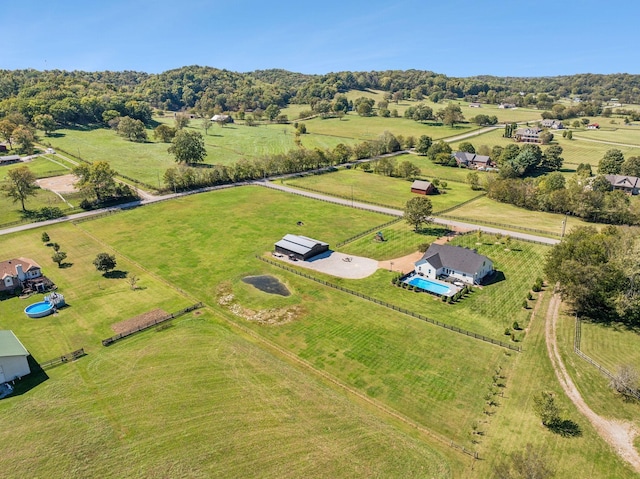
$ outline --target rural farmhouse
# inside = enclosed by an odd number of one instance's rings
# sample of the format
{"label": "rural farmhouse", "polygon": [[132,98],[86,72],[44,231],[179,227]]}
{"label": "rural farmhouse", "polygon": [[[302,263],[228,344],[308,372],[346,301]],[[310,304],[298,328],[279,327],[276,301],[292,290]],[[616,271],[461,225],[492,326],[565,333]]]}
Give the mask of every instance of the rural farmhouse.
{"label": "rural farmhouse", "polygon": [[41,268],[36,262],[28,258],[20,257],[21,258],[12,259],[0,262],[0,291],[13,291],[19,288],[22,288],[25,282],[42,276]]}
{"label": "rural farmhouse", "polygon": [[415,263],[415,270],[417,274],[427,277],[429,279],[438,279],[442,277],[458,280],[470,284],[480,284],[483,278],[493,271],[493,264],[491,260],[485,256],[479,254],[474,250],[458,246],[431,244],[420,260]]}

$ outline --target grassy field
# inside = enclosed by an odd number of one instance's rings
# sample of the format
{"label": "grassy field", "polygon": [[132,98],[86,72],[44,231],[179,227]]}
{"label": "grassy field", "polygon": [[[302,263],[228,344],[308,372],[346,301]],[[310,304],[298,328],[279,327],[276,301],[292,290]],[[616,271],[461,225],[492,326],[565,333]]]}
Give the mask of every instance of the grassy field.
{"label": "grassy field", "polygon": [[586,138],[595,140],[626,144],[637,145],[640,149],[640,127],[638,126],[610,125],[612,126],[601,126],[601,128],[597,130],[575,130],[573,134],[574,138]]}
{"label": "grassy field", "polygon": [[[472,222],[491,222],[513,228],[533,228],[544,234],[552,236],[561,236],[565,215],[560,214],[528,210],[504,203],[500,203],[485,197],[480,198],[446,214],[449,216]],[[595,225],[591,223],[587,223],[576,217],[568,216],[565,232],[568,233],[573,228],[578,226]]]}
{"label": "grassy field", "polygon": [[398,430],[324,385],[234,332],[228,323],[205,309],[179,318],[169,330],[147,332],[105,349],[98,340],[114,334],[109,325],[158,307],[172,312],[193,302],[162,280],[117,253],[118,269],[138,276],[140,289],[132,292],[124,279],[103,278],[90,263],[97,252],[111,249],[76,226],[68,224],[47,228],[49,235],[67,251],[69,266],[59,269],[47,258],[52,252],[40,240],[41,229],[1,238],[3,255],[32,257],[43,266],[45,274],[54,280],[70,305],[55,316],[29,321],[21,310],[38,296],[26,301],[15,298],[0,302],[0,327],[13,330],[39,362],[84,346],[87,357],[48,371],[44,382],[0,402],[0,416],[4,426],[0,435],[4,453],[0,463],[4,474],[13,478],[26,473],[32,477],[121,477],[125,468],[129,477],[247,477],[259,469],[262,477],[358,477],[367,476],[398,477],[418,476],[448,477],[462,466],[449,450],[439,454],[422,439]]}
{"label": "grassy field", "polygon": [[[175,166],[174,157],[167,152],[169,144],[154,141],[152,129],[148,129],[149,141],[145,143],[138,143],[127,141],[109,129],[78,130],[63,129],[57,131],[55,136],[49,140],[54,147],[63,149],[88,161],[107,161],[118,172],[154,186],[161,184],[163,175],[167,168]],[[253,159],[268,155],[282,153],[295,148],[293,129],[292,125],[263,125],[252,127],[236,124],[221,127],[213,124],[205,138],[207,153],[205,164],[232,164],[242,158]],[[311,133],[302,137],[302,143],[307,148],[333,148],[339,143],[352,144],[353,140],[324,135],[318,135]],[[190,128],[204,133],[200,126],[200,120],[192,120]],[[158,121],[172,125],[174,119],[162,116]]]}
{"label": "grassy field", "polygon": [[[543,451],[547,457],[546,462],[556,470],[555,477],[631,478],[637,476],[622,460],[616,457],[608,446],[596,433],[587,420],[583,418],[560,388],[548,357],[544,335],[544,319],[550,295],[548,290],[529,329],[525,353],[515,356],[512,370],[506,370],[504,374],[507,378],[503,396],[497,400],[500,404],[494,416],[488,416],[478,427],[485,432],[480,450],[487,453],[487,460],[478,463],[477,477],[489,477],[493,467],[511,451],[522,451],[528,442]],[[533,397],[543,391],[554,392],[564,417],[577,423],[582,434],[577,437],[563,437],[544,428],[533,410]],[[566,344],[574,338],[560,336]],[[615,408],[610,405],[606,412],[609,416]],[[585,385],[593,378],[583,377]]]}
{"label": "grassy field", "polygon": [[[290,231],[298,209],[314,213],[304,217],[305,229],[293,231],[333,243],[365,228],[385,221],[389,218],[367,212],[354,217],[348,209],[295,196],[288,196],[284,202],[282,193],[256,188],[246,188],[210,195],[203,195],[165,204],[151,216],[142,210],[83,224],[91,232],[172,282],[215,307],[221,286],[232,293],[242,307],[262,310],[287,307],[302,308],[298,320],[276,327],[267,327],[238,318],[236,320],[363,393],[393,407],[414,420],[470,447],[466,432],[482,412],[482,398],[477,391],[478,385],[487,382],[486,364],[494,364],[504,356],[500,348],[398,314],[387,309],[319,285],[256,260],[253,256],[272,249],[273,241]],[[245,276],[267,273],[277,276],[294,294],[287,298],[266,295],[240,281]],[[365,291],[378,288],[378,296],[399,298],[399,293],[406,293],[390,286],[390,273],[383,271],[367,280],[350,282],[349,286]],[[224,218],[234,215],[233,225],[202,237],[211,227],[198,211],[204,211],[222,223],[232,224]],[[471,347],[476,353],[476,357],[467,359],[464,354]],[[427,295],[421,295],[423,302],[440,304]],[[159,238],[152,247],[143,238]],[[187,248],[175,247],[180,244],[191,245]],[[201,274],[193,275],[194,268]],[[456,315],[450,307],[450,316]]]}
{"label": "grassy field", "polygon": [[20,167],[27,166],[32,173],[38,178],[42,178],[61,175],[69,173],[71,167],[66,165],[65,161],[56,158],[57,163],[53,161],[54,155],[46,155],[35,158],[32,161],[13,164],[0,167],[0,181],[4,181],[6,178],[9,171]]}
{"label": "grassy field", "polygon": [[[296,187],[309,188],[331,195],[346,198],[352,198],[357,201],[372,202],[390,206],[399,209],[403,209],[407,201],[416,196],[410,192],[412,182],[401,178],[393,178],[371,173],[367,173],[361,170],[350,170],[342,169],[331,173],[286,180],[287,185]],[[442,194],[429,196],[435,212],[450,208],[478,196],[481,192],[474,191],[466,184],[450,182]]]}
{"label": "grassy field", "polygon": [[[70,267],[57,270],[49,260],[50,250],[40,242],[41,229],[0,238],[3,254],[32,256],[59,285],[71,305],[54,317],[28,321],[21,312],[26,302],[16,299],[0,301],[0,326],[13,329],[39,361],[84,345],[89,356],[48,371],[50,378],[24,394],[0,401],[1,442],[6,445],[0,465],[7,475],[27,471],[34,477],[119,477],[124,467],[132,477],[171,477],[252,476],[259,469],[261,477],[488,477],[497,459],[529,442],[552,445],[552,459],[560,471],[587,477],[630,477],[629,473],[577,416],[584,436],[561,440],[539,427],[531,408],[531,396],[551,378],[536,328],[529,331],[521,355],[438,327],[320,285],[254,259],[272,248],[274,241],[291,231],[334,243],[389,220],[386,216],[354,210],[254,186],[186,197],[75,225],[67,224],[46,229],[69,255]],[[390,286],[391,273],[383,269],[364,281],[332,280],[464,327],[477,327],[497,334],[515,319],[526,325],[530,312],[519,305],[534,278],[539,274],[545,247],[523,243],[496,244],[495,237],[468,235],[454,241],[488,255],[506,278],[475,293],[456,305],[445,305],[425,294],[412,293]],[[106,349],[97,340],[110,334],[110,324],[156,307],[175,309],[202,299],[209,307],[181,318],[166,330],[146,332]],[[373,404],[393,408],[412,422],[478,451],[483,459],[470,470],[467,461],[379,411]],[[90,264],[97,251],[115,252],[119,269],[140,276],[141,291],[131,291],[123,279],[103,279]],[[244,276],[267,273],[279,278],[293,294],[288,297],[268,295],[240,281]],[[486,396],[496,369],[505,372],[507,387],[501,405],[487,414]],[[247,311],[285,311],[294,311],[293,317],[276,326],[248,320]],[[374,253],[382,256],[402,250],[410,232],[395,224],[384,249]],[[344,248],[355,255],[373,252],[365,238]],[[332,378],[341,386],[325,383],[322,377]],[[487,435],[473,435],[479,426]],[[50,450],[62,451],[51,458]]]}

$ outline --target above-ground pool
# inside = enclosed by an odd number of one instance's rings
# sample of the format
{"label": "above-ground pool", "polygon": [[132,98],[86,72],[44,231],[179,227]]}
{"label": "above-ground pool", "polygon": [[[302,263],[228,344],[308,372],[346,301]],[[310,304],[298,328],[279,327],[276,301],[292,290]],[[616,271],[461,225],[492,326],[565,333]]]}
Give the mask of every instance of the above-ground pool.
{"label": "above-ground pool", "polygon": [[435,294],[447,296],[451,296],[456,293],[458,289],[454,286],[449,286],[440,282],[437,282],[430,280],[417,276],[413,276],[404,282],[406,283],[425,290],[431,292]]}
{"label": "above-ground pool", "polygon": [[33,318],[38,318],[46,316],[52,313],[54,309],[53,305],[47,301],[40,301],[42,302],[35,303],[28,306],[24,311],[28,317]]}

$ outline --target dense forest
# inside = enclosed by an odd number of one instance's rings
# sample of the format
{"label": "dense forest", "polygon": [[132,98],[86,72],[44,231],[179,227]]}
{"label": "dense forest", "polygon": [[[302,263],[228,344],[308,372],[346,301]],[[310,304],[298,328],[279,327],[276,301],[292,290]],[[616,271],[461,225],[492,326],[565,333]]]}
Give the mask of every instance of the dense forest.
{"label": "dense forest", "polygon": [[126,116],[148,122],[150,107],[173,111],[191,110],[205,115],[222,112],[236,112],[266,108],[270,105],[283,107],[290,103],[314,104],[322,100],[332,101],[339,94],[352,90],[376,89],[388,92],[389,99],[429,99],[436,102],[448,99],[462,99],[490,103],[510,102],[520,106],[536,107],[542,110],[551,110],[558,99],[566,97],[578,97],[591,108],[613,98],[624,103],[640,103],[640,75],[620,74],[603,75],[587,74],[553,77],[521,78],[484,76],[457,78],[431,72],[414,70],[403,71],[341,72],[322,75],[306,75],[277,69],[240,73],[208,67],[189,66],[157,74],[128,71],[118,72],[47,71],[25,70],[0,70],[0,118],[17,112],[30,122],[38,115],[51,115],[59,125],[105,123],[115,116]]}

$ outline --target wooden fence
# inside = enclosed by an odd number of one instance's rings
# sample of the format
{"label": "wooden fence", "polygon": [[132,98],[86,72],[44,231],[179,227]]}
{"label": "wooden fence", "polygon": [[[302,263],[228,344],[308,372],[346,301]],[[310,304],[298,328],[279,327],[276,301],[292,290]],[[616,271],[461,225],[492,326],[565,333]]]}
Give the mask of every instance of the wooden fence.
{"label": "wooden fence", "polygon": [[379,231],[382,229],[397,223],[404,219],[400,217],[383,224],[382,224],[353,236],[343,241],[336,244],[335,247],[338,248],[363,237],[375,231]]}
{"label": "wooden fence", "polygon": [[399,306],[394,305],[353,290],[346,288],[315,277],[276,261],[260,256],[256,256],[256,258],[267,263],[329,287],[352,295],[401,313],[463,335],[521,353],[521,348],[502,341],[456,327],[427,317],[423,315]]}
{"label": "wooden fence", "polygon": [[159,324],[178,317],[192,311],[203,307],[203,303],[200,302],[174,313],[169,314],[149,323],[142,325],[137,328],[130,330],[102,340],[102,345],[106,347],[122,339],[155,326]]}
{"label": "wooden fence", "polygon": [[64,355],[54,358],[39,364],[42,369],[45,370],[49,369],[61,364],[69,362],[74,361],[86,355],[83,347],[81,349],[73,351]]}
{"label": "wooden fence", "polygon": [[[594,360],[585,354],[580,350],[581,338],[581,320],[576,316],[575,330],[574,343],[574,351],[578,356],[598,369],[603,374],[611,379],[615,380],[616,378],[614,374],[613,374]],[[640,401],[640,391],[635,390],[630,388],[625,388],[627,394],[634,397]]]}

